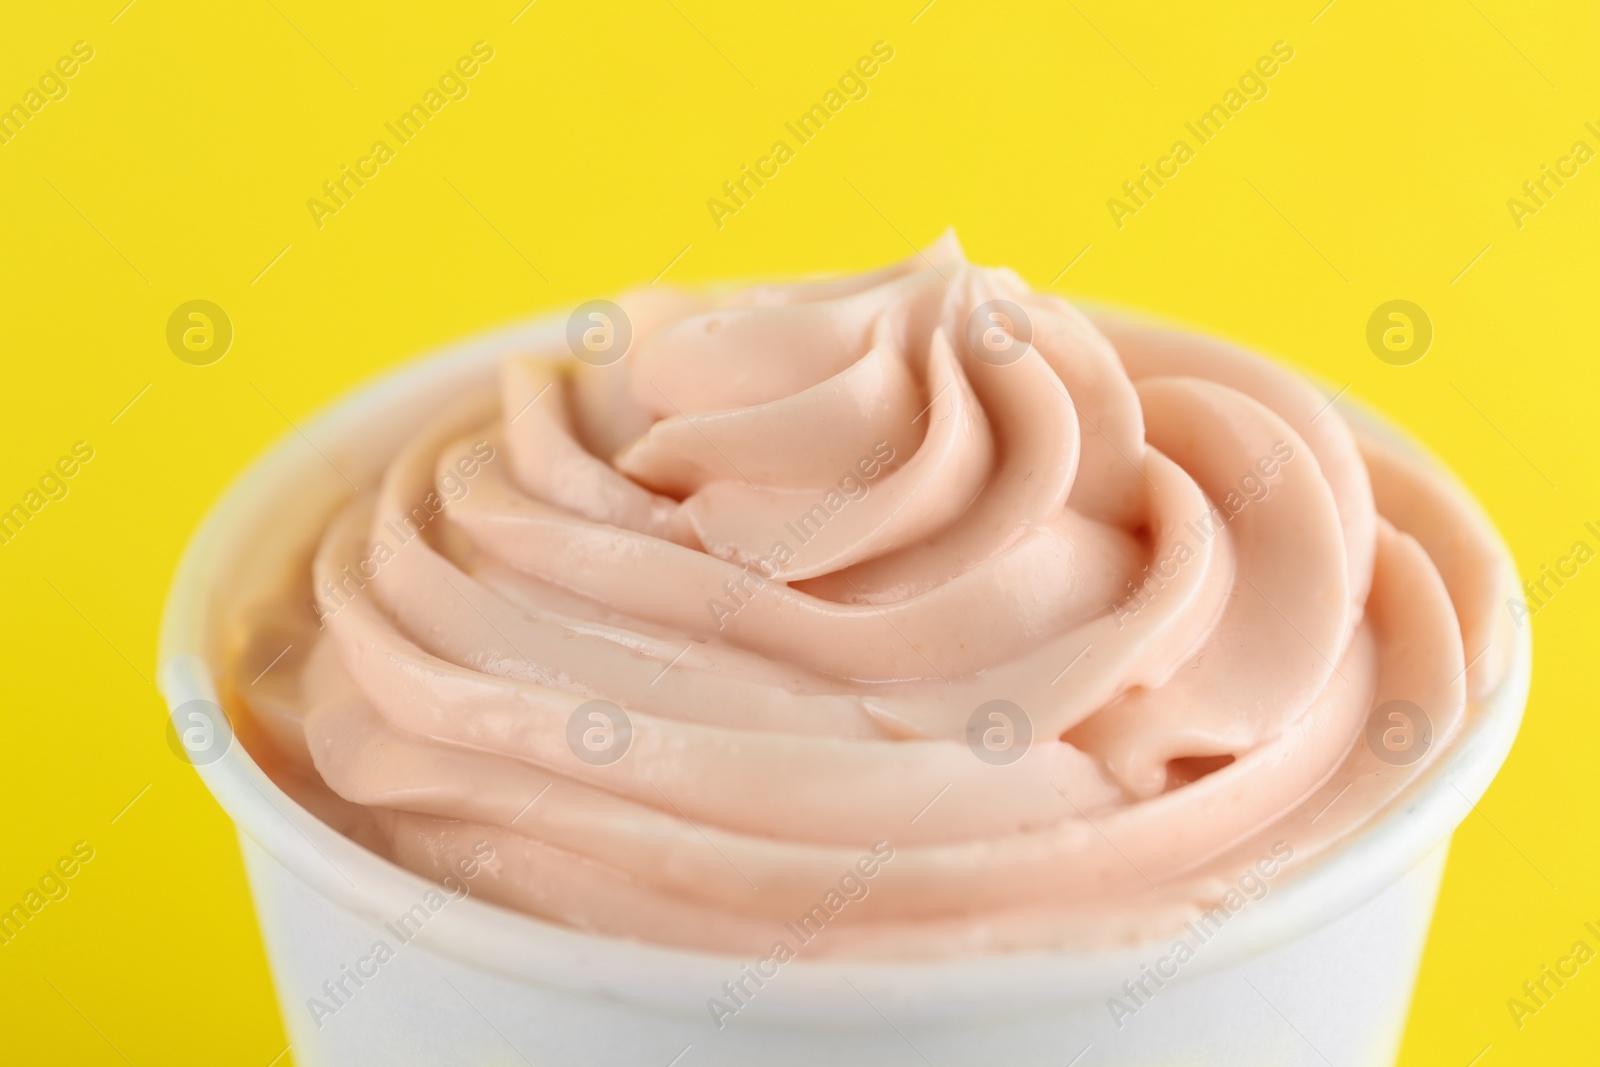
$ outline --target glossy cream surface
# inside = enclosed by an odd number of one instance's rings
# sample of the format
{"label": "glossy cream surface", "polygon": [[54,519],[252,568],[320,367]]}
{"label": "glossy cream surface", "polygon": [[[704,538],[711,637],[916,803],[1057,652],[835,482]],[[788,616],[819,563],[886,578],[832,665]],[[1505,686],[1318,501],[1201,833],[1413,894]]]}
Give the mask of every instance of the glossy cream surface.
{"label": "glossy cream surface", "polygon": [[[806,954],[905,959],[1096,944],[1154,936],[1211,907],[1260,857],[1291,851],[1293,868],[1356,830],[1444,750],[1508,668],[1512,566],[1477,508],[1438,471],[1351,427],[1324,394],[1281,365],[1217,340],[1086,316],[1007,271],[973,266],[949,237],[919,255],[871,274],[705,295],[648,288],[618,297],[633,336],[624,356],[600,366],[559,349],[510,353],[496,388],[447,403],[325,527],[305,569],[241,641],[236,673],[253,751],[289,792],[361,842],[419,873],[440,878],[485,840],[495,851],[472,891],[499,904],[590,932],[717,952],[762,954],[819,905],[830,921]],[[1384,760],[1368,741],[1370,719],[1395,700],[1423,710],[1432,736],[1417,756]],[[267,675],[256,675],[288,637],[296,651]]]}

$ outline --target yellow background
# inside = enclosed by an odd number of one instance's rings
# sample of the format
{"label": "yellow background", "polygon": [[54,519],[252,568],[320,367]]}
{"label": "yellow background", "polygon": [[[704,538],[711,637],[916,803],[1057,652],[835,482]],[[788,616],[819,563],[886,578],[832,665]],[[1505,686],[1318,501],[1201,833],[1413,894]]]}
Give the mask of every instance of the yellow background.
{"label": "yellow background", "polygon": [[[1040,288],[1149,308],[1273,351],[1408,425],[1462,474],[1499,522],[1526,577],[1565,555],[1600,509],[1594,434],[1600,163],[1591,163],[1519,230],[1505,201],[1600,123],[1596,7],[1483,0],[1202,5],[915,0],[762,5],[685,0],[313,4],[310,0],[71,0],[5,7],[0,42],[0,105],[19,99],[79,39],[95,56],[0,154],[1,506],[10,507],[78,439],[94,446],[95,459],[0,554],[0,647],[5,648],[0,904],[8,908],[79,839],[96,856],[0,955],[3,1059],[13,1063],[269,1065],[285,1044],[229,823],[164,740],[165,713],[151,681],[161,600],[186,537],[227,481],[294,421],[387,366],[486,326],[654,278],[675,281],[860,268],[900,258],[954,224],[975,261],[1010,264]],[[1456,840],[1401,1062],[1458,1066],[1594,1062],[1600,1033],[1600,966],[1590,965],[1519,1032],[1505,1002],[1600,920],[1594,691],[1600,578],[1583,571],[1537,615],[1536,676],[1525,728],[1505,770]],[[738,214],[715,227],[705,202],[880,39],[896,53],[850,105]],[[319,231],[305,204],[479,39],[496,52],[455,101]],[[1280,39],[1295,58],[1147,207],[1117,229],[1105,204]],[[1412,367],[1381,363],[1364,343],[1368,314],[1395,297],[1421,304],[1437,330],[1431,351]],[[172,309],[198,297],[226,308],[237,334],[229,354],[211,367],[180,363],[164,342]]]}

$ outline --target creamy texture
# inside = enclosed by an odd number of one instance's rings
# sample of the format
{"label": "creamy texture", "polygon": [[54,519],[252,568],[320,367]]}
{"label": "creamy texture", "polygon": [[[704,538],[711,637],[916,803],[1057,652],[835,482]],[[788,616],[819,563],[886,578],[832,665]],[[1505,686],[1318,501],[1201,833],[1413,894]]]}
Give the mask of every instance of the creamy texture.
{"label": "creamy texture", "polygon": [[[379,489],[356,496],[327,526],[307,573],[294,575],[293,604],[259,616],[237,659],[258,755],[283,785],[335,825],[408,868],[440,878],[481,839],[496,850],[474,890],[490,900],[584,930],[712,951],[764,954],[876,844],[893,852],[807,953],[891,958],[1083,945],[1159,933],[1212,904],[1243,868],[1283,841],[1301,862],[1357,828],[1443,750],[1508,667],[1510,566],[1491,529],[1453,484],[1379,441],[1356,435],[1322,393],[1278,365],[1218,341],[1086,317],[1007,271],[974,267],[950,237],[902,265],[841,280],[752,287],[717,298],[649,289],[621,296],[634,332],[624,359],[596,367],[560,351],[511,353],[497,389],[454,402],[389,460]],[[1427,755],[1404,767],[1380,760],[1363,740],[1372,709],[1397,698],[1423,709],[1434,731]],[[614,762],[580,759],[568,719],[596,699],[623,709],[631,736]],[[1031,741],[1010,764],[979,758],[991,720],[974,712],[997,699],[1021,709]],[[246,686],[291,637],[295,654]],[[996,318],[973,311],[996,299],[1023,310]]]}

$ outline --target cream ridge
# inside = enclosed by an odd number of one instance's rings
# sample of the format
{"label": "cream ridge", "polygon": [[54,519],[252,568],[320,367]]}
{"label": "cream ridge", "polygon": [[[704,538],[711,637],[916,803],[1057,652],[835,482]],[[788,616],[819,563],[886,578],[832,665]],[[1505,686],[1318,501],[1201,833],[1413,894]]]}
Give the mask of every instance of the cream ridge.
{"label": "cream ridge", "polygon": [[[444,406],[388,460],[381,485],[353,495],[236,645],[232,694],[243,737],[276,782],[332,825],[402,866],[439,881],[476,841],[492,846],[473,895],[585,932],[760,959],[866,851],[893,850],[869,887],[804,947],[805,955],[907,959],[1098,945],[1166,934],[1215,905],[1264,849],[1283,841],[1293,854],[1280,880],[1358,829],[1446,750],[1511,661],[1513,566],[1477,506],[1445,475],[1348,423],[1322,392],[1283,366],[1218,340],[1085,315],[1006,270],[973,266],[951,235],[906,261],[871,273],[709,294],[644,288],[616,298],[632,334],[623,357],[603,366],[558,349],[511,354],[497,387]],[[1426,744],[1403,760],[1372,743],[1374,719],[1396,705],[1421,711]]]}

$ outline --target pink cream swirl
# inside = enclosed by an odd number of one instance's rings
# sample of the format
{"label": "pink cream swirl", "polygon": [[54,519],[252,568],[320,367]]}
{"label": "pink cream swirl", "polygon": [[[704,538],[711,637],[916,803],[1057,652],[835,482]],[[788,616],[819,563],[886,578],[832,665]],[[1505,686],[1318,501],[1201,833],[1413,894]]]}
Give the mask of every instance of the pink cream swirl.
{"label": "pink cream swirl", "polygon": [[[1354,432],[1320,392],[1276,364],[1217,341],[1088,318],[1005,270],[974,267],[950,237],[905,264],[831,281],[755,286],[716,298],[646,289],[619,298],[632,338],[622,358],[603,366],[554,350],[510,355],[498,390],[453,404],[389,461],[379,492],[355,498],[327,527],[312,564],[314,646],[287,687],[253,698],[254,711],[284,757],[281,776],[359,839],[416,871],[441,877],[482,838],[496,851],[475,891],[513,908],[588,931],[707,950],[762,953],[871,849],[892,852],[816,952],[912,957],[1060,945],[1136,935],[1207,903],[1233,857],[1283,838],[1302,856],[1353,830],[1425,763],[1383,760],[1363,742],[1373,708],[1401,699],[1425,711],[1436,753],[1504,671],[1511,646],[1501,602],[1511,571],[1494,535],[1468,501],[1434,472]],[[1354,783],[1354,792],[1314,828],[1304,813]]]}

